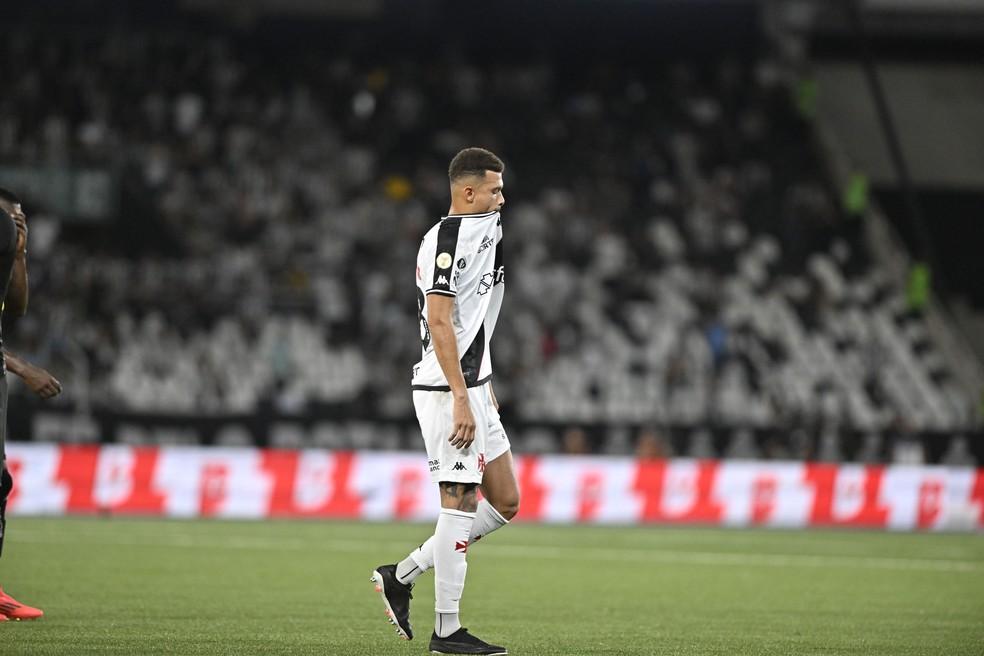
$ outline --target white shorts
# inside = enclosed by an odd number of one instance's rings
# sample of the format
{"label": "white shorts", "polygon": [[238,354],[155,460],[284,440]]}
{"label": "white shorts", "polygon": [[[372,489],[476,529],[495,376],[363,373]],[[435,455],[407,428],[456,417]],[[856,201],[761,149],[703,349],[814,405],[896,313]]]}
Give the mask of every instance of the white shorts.
{"label": "white shorts", "polygon": [[432,482],[482,483],[486,463],[494,460],[511,448],[497,411],[491,401],[490,384],[486,384],[468,389],[470,407],[476,422],[475,441],[466,449],[455,448],[448,441],[452,431],[452,392],[413,390],[413,401],[425,443]]}

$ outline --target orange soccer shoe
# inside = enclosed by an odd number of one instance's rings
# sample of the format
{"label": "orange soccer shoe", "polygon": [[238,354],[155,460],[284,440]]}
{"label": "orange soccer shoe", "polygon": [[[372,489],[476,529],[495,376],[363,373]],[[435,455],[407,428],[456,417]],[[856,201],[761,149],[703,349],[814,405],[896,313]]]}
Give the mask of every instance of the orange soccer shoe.
{"label": "orange soccer shoe", "polygon": [[43,612],[39,609],[22,604],[4,592],[0,586],[0,619],[5,620],[35,620],[43,617]]}

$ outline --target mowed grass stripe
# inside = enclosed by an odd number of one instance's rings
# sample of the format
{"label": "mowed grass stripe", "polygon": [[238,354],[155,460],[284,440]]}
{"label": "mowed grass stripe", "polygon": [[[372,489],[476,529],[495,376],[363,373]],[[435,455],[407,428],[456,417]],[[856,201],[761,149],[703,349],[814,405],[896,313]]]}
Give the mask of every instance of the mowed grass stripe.
{"label": "mowed grass stripe", "polygon": [[[882,553],[888,543],[893,551],[916,549],[984,561],[984,541],[966,533],[898,532],[842,528],[799,530],[763,527],[751,529],[669,525],[661,524],[643,526],[570,524],[534,524],[519,522],[511,525],[502,535],[522,535],[521,541],[533,545],[543,544],[551,546],[574,535],[580,544],[604,547],[626,544],[642,546],[675,544],[684,547],[699,543],[718,543],[741,550],[761,551],[780,544],[800,549],[849,550],[856,555],[868,552]],[[59,518],[41,517],[14,517],[17,525],[33,531],[64,535],[77,531],[83,534],[124,530],[128,533],[157,535],[162,531],[195,534],[253,535],[263,532],[279,535],[288,532],[297,539],[319,539],[327,534],[354,539],[370,539],[402,533],[413,536],[432,530],[433,522],[396,522],[329,520],[308,520],[166,519],[119,516],[97,517],[72,516]]]}
{"label": "mowed grass stripe", "polygon": [[[475,548],[492,557],[583,560],[612,562],[625,561],[712,566],[733,566],[831,568],[873,568],[891,570],[914,570],[961,573],[984,573],[984,563],[967,560],[825,555],[784,554],[780,553],[761,554],[705,551],[680,551],[647,547],[619,547],[615,550],[581,546],[498,545],[485,542]],[[105,546],[198,548],[279,551],[293,551],[324,550],[354,553],[370,551],[400,554],[408,549],[406,541],[381,542],[377,540],[328,538],[316,540],[299,540],[295,538],[263,538],[236,536],[208,538],[196,533],[181,533],[170,531],[164,534],[141,536],[108,536],[102,531],[88,532],[73,531],[70,537],[43,532],[27,530],[18,532],[17,539],[26,544],[60,544],[77,543],[81,536],[86,544]]]}

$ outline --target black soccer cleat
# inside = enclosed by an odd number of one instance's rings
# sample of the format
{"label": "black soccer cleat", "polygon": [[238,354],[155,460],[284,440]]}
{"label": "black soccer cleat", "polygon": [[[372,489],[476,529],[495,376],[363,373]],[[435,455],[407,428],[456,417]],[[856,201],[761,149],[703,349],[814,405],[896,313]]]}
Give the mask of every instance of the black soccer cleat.
{"label": "black soccer cleat", "polygon": [[460,628],[455,632],[444,638],[438,637],[436,633],[432,634],[430,645],[430,653],[443,654],[463,654],[493,656],[500,656],[508,654],[507,648],[491,645],[468,633],[467,628]]}
{"label": "black soccer cleat", "polygon": [[407,585],[400,582],[396,576],[396,564],[379,566],[373,573],[371,581],[375,583],[375,590],[381,594],[390,623],[396,627],[396,633],[406,640],[412,640],[413,633],[409,618],[409,603],[412,598],[411,591],[413,584]]}

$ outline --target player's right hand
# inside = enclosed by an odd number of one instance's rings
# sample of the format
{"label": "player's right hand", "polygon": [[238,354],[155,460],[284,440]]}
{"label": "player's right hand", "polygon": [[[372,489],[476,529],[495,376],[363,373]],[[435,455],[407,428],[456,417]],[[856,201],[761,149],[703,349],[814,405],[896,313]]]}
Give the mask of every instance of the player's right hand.
{"label": "player's right hand", "polygon": [[452,433],[449,438],[450,444],[456,448],[460,449],[467,448],[474,441],[475,437],[476,423],[469,404],[468,397],[464,396],[465,397],[455,398],[453,404],[453,411],[452,415],[453,427]]}
{"label": "player's right hand", "polygon": [[49,399],[61,393],[62,389],[61,383],[47,371],[39,367],[30,365],[24,376],[24,380],[30,389],[44,399]]}

